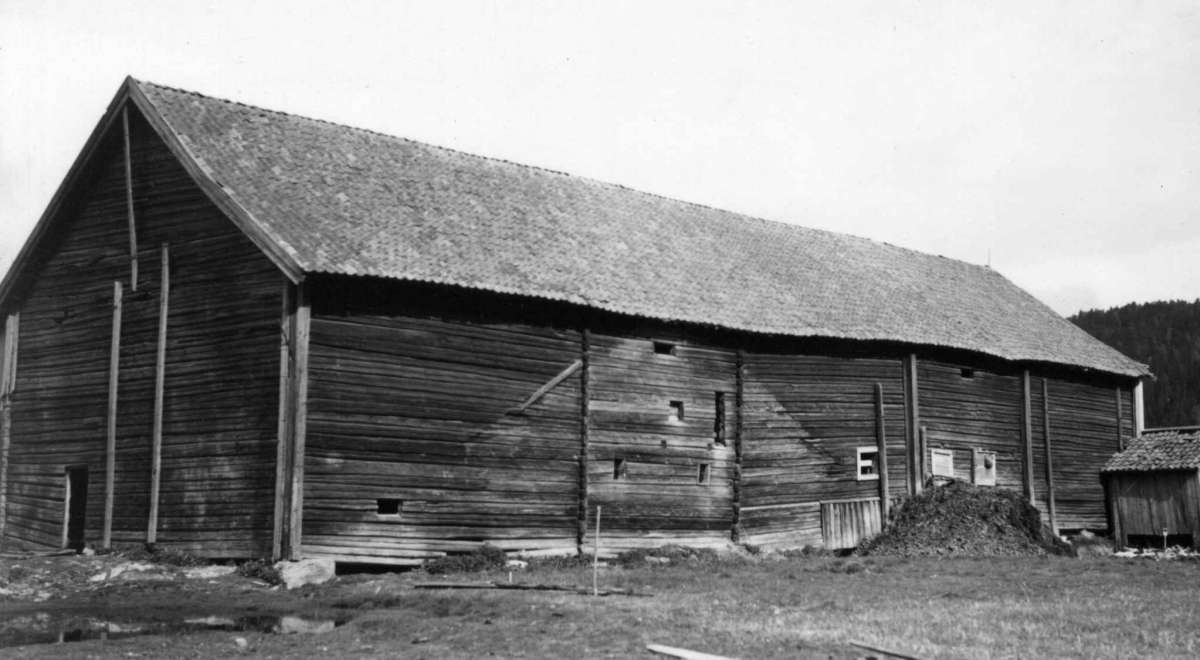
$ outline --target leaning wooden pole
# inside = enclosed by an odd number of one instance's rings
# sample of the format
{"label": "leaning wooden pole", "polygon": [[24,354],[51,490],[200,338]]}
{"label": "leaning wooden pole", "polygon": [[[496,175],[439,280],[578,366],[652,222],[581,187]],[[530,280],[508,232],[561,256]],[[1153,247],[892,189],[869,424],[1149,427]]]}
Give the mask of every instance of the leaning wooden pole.
{"label": "leaning wooden pole", "polygon": [[134,206],[131,138],[128,111],[128,105],[122,110],[122,117],[124,144],[124,167],[126,202],[129,242],[130,258],[130,285],[131,291],[137,292],[138,280],[138,254],[136,230],[136,220]]}
{"label": "leaning wooden pole", "polygon": [[876,383],[874,387],[875,400],[876,434],[878,458],[879,483],[881,522],[886,525],[890,511],[889,471],[888,467],[886,429],[884,414],[884,404],[882,384]]}
{"label": "leaning wooden pole", "polygon": [[917,355],[914,353],[909,355],[905,363],[907,394],[907,414],[909,426],[907,433],[910,440],[909,453],[910,464],[908,473],[912,481],[910,494],[919,494],[924,488],[924,456],[923,435],[919,412],[919,385]]}
{"label": "leaning wooden pole", "polygon": [[1023,372],[1022,381],[1022,420],[1023,460],[1024,465],[1022,475],[1025,496],[1032,502],[1035,498],[1033,460],[1033,447],[1031,385],[1030,372],[1026,368]]}
{"label": "leaning wooden pole", "polygon": [[111,547],[113,516],[116,458],[117,414],[122,312],[123,302],[123,289],[120,281],[115,281],[113,287],[113,311],[111,331],[109,370],[106,446],[105,493],[102,538],[101,544],[103,548]]}
{"label": "leaning wooden pole", "polygon": [[596,509],[595,528],[593,550],[593,573],[592,577],[593,587],[593,596],[599,596],[598,583],[598,575],[601,531],[601,519],[602,507],[598,505]]}
{"label": "leaning wooden pole", "polygon": [[19,334],[19,317],[17,312],[6,316],[3,341],[3,351],[0,355],[0,547],[3,547],[6,528],[9,460],[11,441],[11,395],[15,387],[18,334]]}
{"label": "leaning wooden pole", "polygon": [[1047,484],[1047,500],[1051,527],[1057,535],[1058,532],[1058,523],[1056,507],[1054,469],[1051,434],[1050,408],[1047,379],[1042,378],[1043,427],[1043,434],[1045,442],[1045,465]]}
{"label": "leaning wooden pole", "polygon": [[170,279],[169,246],[165,243],[161,245],[160,258],[160,270],[159,322],[156,351],[154,397],[152,432],[149,508],[146,539],[148,544],[156,543],[159,509],[164,411],[165,368],[168,322]]}
{"label": "leaning wooden pole", "polygon": [[580,419],[577,476],[578,497],[576,535],[577,554],[583,554],[587,530],[587,515],[589,504],[588,460],[590,439],[590,388],[591,342],[590,331],[586,327],[581,331],[580,370],[580,392],[579,409]]}

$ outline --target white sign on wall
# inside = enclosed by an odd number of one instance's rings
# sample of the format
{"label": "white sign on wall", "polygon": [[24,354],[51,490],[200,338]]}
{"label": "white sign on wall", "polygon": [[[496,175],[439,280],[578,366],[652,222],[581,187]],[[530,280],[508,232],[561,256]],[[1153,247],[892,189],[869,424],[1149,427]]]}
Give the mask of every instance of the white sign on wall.
{"label": "white sign on wall", "polygon": [[935,448],[931,450],[931,457],[932,475],[954,478],[954,453],[952,450]]}

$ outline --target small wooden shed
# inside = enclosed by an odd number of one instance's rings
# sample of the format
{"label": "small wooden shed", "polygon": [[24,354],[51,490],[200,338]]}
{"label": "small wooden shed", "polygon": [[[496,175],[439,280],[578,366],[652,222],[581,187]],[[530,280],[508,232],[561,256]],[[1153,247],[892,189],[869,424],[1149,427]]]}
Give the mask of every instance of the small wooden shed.
{"label": "small wooden shed", "polygon": [[1135,438],[1126,449],[1113,456],[1102,470],[1101,476],[1105,489],[1114,541],[1117,546],[1162,544],[1195,546],[1200,539],[1200,427],[1151,430]]}

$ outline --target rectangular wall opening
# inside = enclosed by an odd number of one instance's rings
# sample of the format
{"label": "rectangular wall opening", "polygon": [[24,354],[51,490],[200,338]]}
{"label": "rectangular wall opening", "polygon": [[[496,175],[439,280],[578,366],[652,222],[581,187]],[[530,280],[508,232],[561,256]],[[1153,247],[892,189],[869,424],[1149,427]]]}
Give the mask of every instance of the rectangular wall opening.
{"label": "rectangular wall opening", "polygon": [[613,461],[613,480],[622,480],[626,479],[628,474],[627,467],[627,461],[623,458],[615,458]]}
{"label": "rectangular wall opening", "polygon": [[86,516],[88,489],[88,466],[72,466],[65,469],[65,502],[64,531],[63,535],[64,547],[80,551],[85,547]]}
{"label": "rectangular wall opening", "polygon": [[673,400],[669,402],[670,409],[669,420],[675,422],[679,422],[684,420],[684,402],[679,400]]}
{"label": "rectangular wall opening", "polygon": [[706,463],[700,463],[698,466],[697,479],[697,483],[702,484],[708,484],[710,481],[710,464]]}
{"label": "rectangular wall opening", "polygon": [[377,500],[377,514],[382,515],[400,515],[402,504],[402,499],[382,498]]}
{"label": "rectangular wall opening", "polygon": [[660,341],[653,341],[654,353],[661,355],[675,355],[676,346],[673,343]]}
{"label": "rectangular wall opening", "polygon": [[718,445],[726,445],[726,416],[725,393],[717,391],[714,397],[714,443]]}

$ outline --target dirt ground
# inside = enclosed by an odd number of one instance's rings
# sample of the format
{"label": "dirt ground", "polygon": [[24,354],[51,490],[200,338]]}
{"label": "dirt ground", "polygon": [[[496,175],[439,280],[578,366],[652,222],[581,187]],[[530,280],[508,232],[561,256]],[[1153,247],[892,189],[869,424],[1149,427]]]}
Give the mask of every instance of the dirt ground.
{"label": "dirt ground", "polygon": [[425,589],[421,583],[487,583],[591,587],[591,569],[575,562],[535,565],[525,569],[431,575],[425,572],[341,574],[329,583],[290,591],[219,568],[161,566],[114,556],[0,559],[0,656],[22,658],[201,658],[224,657],[289,658],[343,657],[366,658],[608,658],[653,657],[645,645],[660,644],[743,658],[887,658],[856,643],[919,657],[1195,657],[1200,654],[1200,561],[1133,557],[959,559],[804,556],[769,556],[692,557],[602,568],[599,587],[642,594],[598,597],[565,591],[492,589]]}

